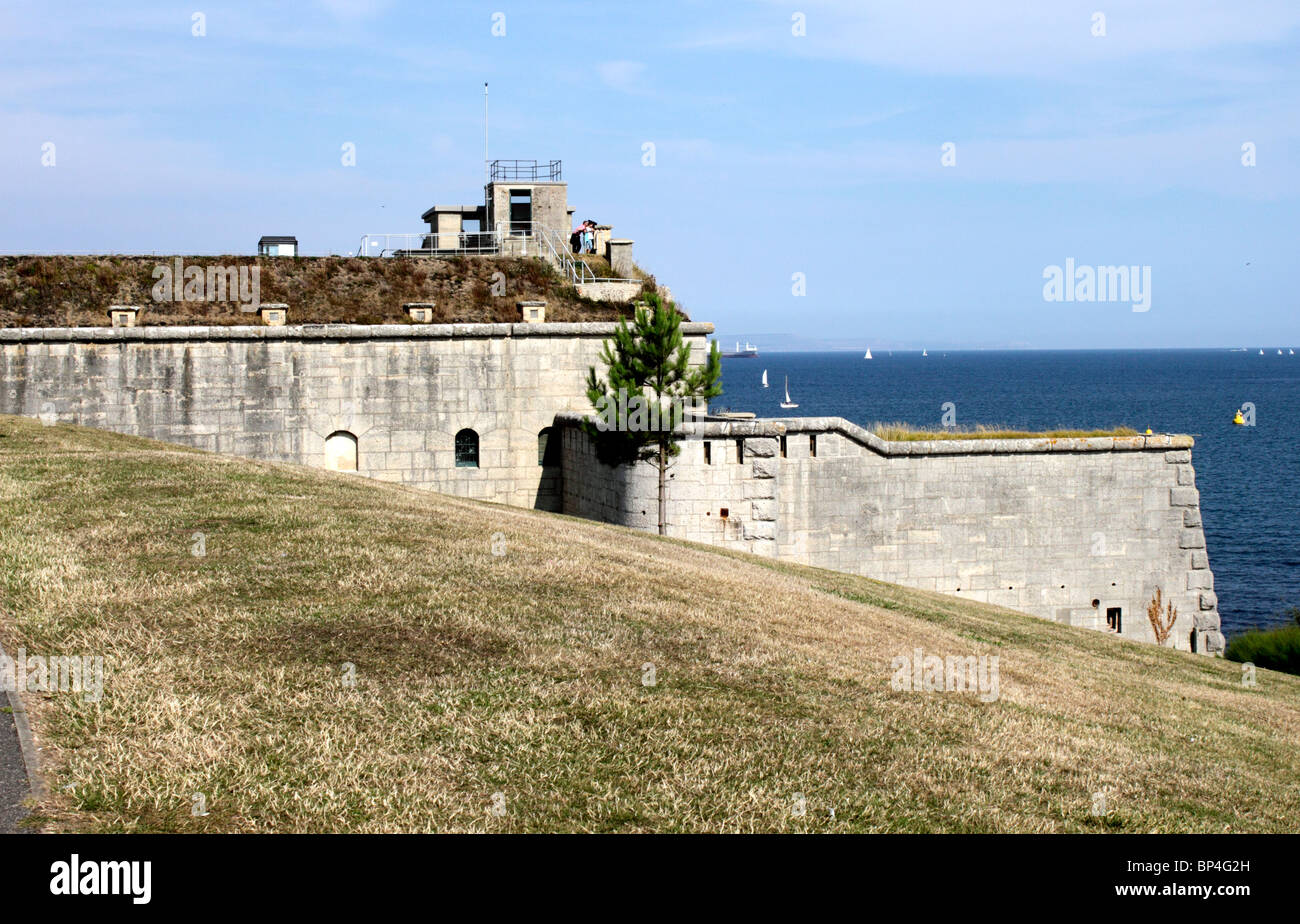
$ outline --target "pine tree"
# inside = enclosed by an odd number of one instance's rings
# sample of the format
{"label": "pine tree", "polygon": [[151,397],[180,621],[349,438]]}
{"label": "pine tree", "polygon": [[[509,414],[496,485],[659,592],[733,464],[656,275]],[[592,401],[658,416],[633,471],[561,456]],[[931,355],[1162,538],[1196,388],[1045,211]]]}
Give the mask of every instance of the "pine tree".
{"label": "pine tree", "polygon": [[613,466],[654,460],[658,469],[658,532],[666,535],[666,477],[669,458],[680,455],[680,445],[672,438],[689,407],[692,411],[722,393],[720,353],[715,342],[702,367],[690,368],[690,347],[684,343],[680,327],[682,318],[674,303],[666,303],[656,294],[648,294],[636,309],[632,322],[622,321],[602,348],[601,359],[607,370],[603,381],[594,367],[589,368],[586,392],[599,418],[584,421],[583,428],[594,441],[600,461]]}

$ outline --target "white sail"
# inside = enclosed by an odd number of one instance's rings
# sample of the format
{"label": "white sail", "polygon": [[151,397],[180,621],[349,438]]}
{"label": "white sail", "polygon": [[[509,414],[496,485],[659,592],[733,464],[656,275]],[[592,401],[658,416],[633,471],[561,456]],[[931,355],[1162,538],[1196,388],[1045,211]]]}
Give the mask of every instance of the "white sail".
{"label": "white sail", "polygon": [[867,349],[866,354],[865,352],[864,359],[865,359],[869,360],[873,358],[869,349]]}
{"label": "white sail", "polygon": [[928,351],[925,349],[923,349],[922,356],[924,357],[928,357]]}
{"label": "white sail", "polygon": [[788,376],[785,377],[785,400],[781,403],[781,407],[786,408],[796,408],[799,406],[791,400],[788,387]]}
{"label": "white sail", "polygon": [[762,374],[762,387],[766,388],[769,387],[767,371],[768,370],[764,370]]}

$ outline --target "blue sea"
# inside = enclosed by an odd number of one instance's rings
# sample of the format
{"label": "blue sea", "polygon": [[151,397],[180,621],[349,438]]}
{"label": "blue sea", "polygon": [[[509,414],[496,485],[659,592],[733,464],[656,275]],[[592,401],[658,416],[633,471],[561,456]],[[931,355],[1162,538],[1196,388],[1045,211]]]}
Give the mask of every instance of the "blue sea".
{"label": "blue sea", "polygon": [[[1129,426],[1139,431],[1190,433],[1196,438],[1193,458],[1210,561],[1214,571],[1224,632],[1230,636],[1253,626],[1274,626],[1287,620],[1285,609],[1300,605],[1300,437],[1296,427],[1300,405],[1300,357],[1269,346],[1261,357],[1258,345],[1247,352],[1220,350],[1090,351],[931,351],[927,358],[915,351],[874,351],[870,362],[859,353],[766,353],[758,357],[723,359],[723,395],[712,403],[713,410],[753,411],[760,416],[840,416],[860,425],[899,421],[923,427],[940,427],[945,403],[953,403],[958,426],[992,425],[1029,430]],[[1255,406],[1255,426],[1233,426],[1233,412],[1248,401]],[[798,410],[784,411],[779,407],[785,376]],[[761,388],[762,371],[767,370],[771,388]]]}

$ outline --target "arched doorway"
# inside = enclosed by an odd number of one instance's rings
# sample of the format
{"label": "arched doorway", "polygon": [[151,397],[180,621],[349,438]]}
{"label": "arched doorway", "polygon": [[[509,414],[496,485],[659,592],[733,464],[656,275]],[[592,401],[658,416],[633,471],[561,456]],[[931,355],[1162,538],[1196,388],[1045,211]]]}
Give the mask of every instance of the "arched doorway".
{"label": "arched doorway", "polygon": [[355,472],[358,470],[358,457],[357,438],[352,434],[346,431],[336,431],[326,438],[325,445],[326,469],[337,471]]}

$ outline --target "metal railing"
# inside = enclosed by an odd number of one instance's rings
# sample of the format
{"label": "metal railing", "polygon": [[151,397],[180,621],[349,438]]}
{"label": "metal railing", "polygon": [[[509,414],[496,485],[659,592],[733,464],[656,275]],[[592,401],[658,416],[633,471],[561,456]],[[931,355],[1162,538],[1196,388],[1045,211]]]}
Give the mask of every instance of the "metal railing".
{"label": "metal railing", "polygon": [[420,256],[443,257],[466,255],[535,256],[549,261],[570,284],[577,285],[607,282],[641,282],[637,279],[597,276],[588,264],[571,251],[567,235],[540,224],[530,222],[521,227],[517,222],[510,231],[503,225],[496,230],[441,233],[391,233],[362,235],[357,252],[359,256],[378,257]]}
{"label": "metal railing", "polygon": [[543,163],[535,160],[492,160],[489,166],[490,180],[561,181],[561,161],[555,160]]}
{"label": "metal railing", "polygon": [[500,236],[497,232],[487,231],[483,232],[464,231],[447,233],[390,233],[362,235],[357,254],[371,257],[418,256],[492,255],[502,252]]}
{"label": "metal railing", "polygon": [[538,226],[535,230],[537,238],[543,243],[549,253],[551,261],[565,278],[575,285],[597,282],[597,278],[585,261],[580,260],[571,252],[568,241],[556,234],[553,229]]}

